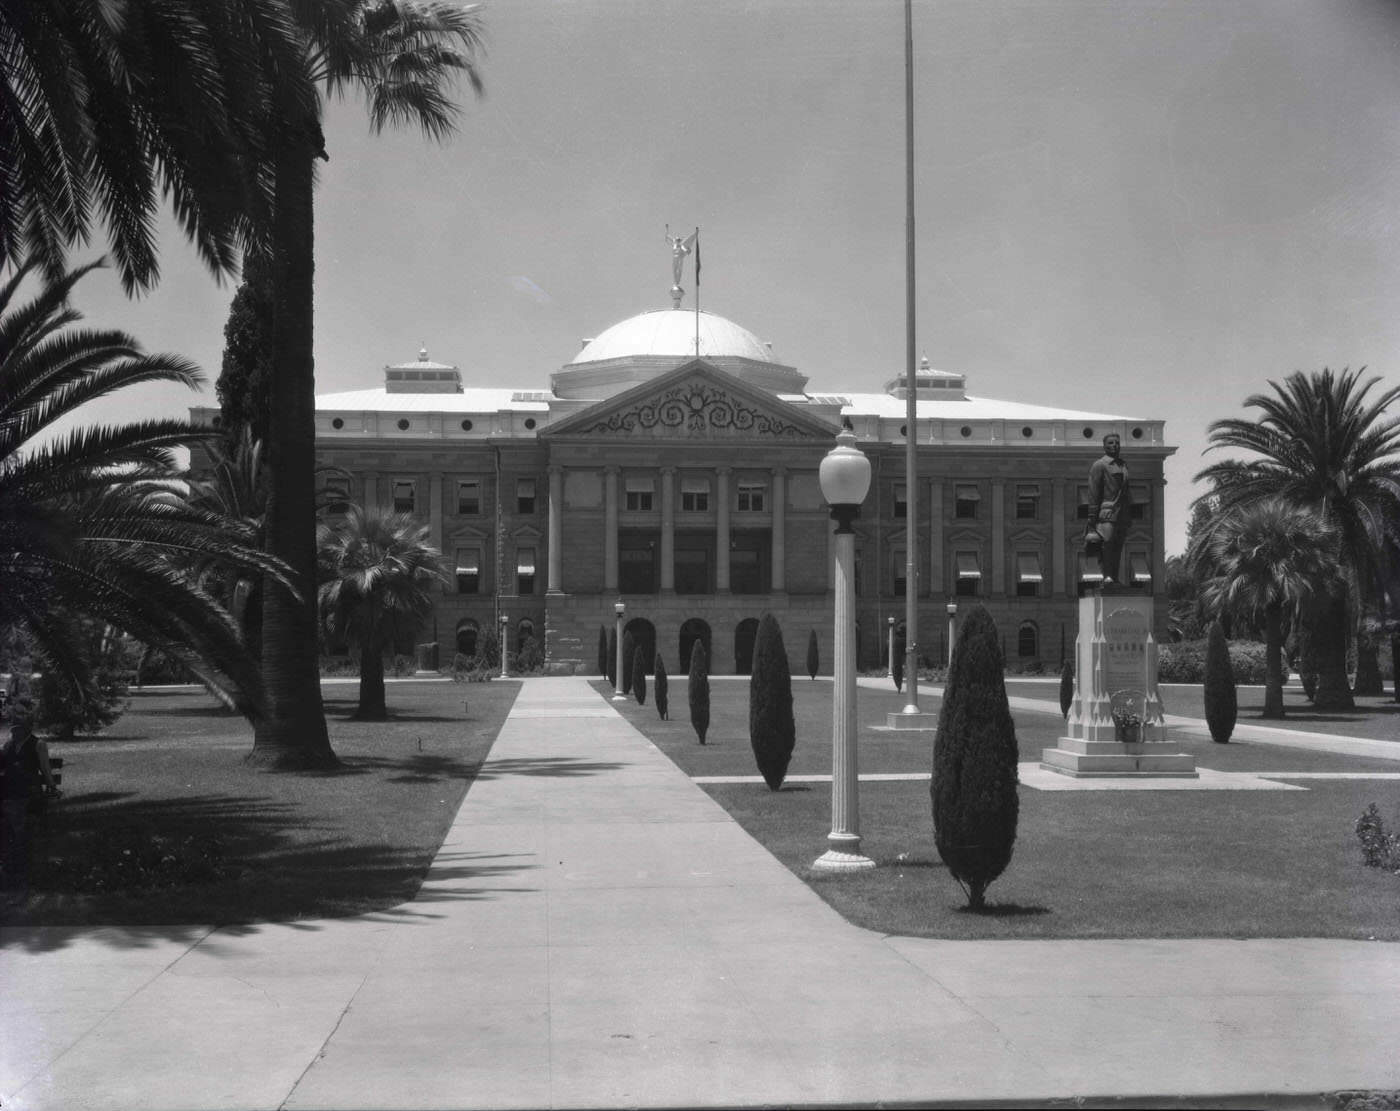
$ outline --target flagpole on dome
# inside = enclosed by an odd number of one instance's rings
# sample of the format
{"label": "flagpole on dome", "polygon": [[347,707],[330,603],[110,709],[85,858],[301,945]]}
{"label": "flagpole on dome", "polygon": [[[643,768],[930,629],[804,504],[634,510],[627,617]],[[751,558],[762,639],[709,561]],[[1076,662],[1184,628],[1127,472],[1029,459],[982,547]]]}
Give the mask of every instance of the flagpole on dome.
{"label": "flagpole on dome", "polygon": [[700,253],[699,230],[697,225],[692,237],[694,245],[695,271],[695,352],[697,359],[700,355],[700,272],[701,268]]}

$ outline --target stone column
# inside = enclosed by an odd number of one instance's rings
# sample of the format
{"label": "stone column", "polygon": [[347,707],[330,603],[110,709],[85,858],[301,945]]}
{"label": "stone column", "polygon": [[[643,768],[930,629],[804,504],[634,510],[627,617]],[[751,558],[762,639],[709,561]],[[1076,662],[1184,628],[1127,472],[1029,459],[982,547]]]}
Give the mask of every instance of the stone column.
{"label": "stone column", "polygon": [[1152,595],[1163,595],[1165,588],[1165,478],[1157,477],[1150,484],[1152,533],[1151,549]]}
{"label": "stone column", "polygon": [[1051,508],[1052,540],[1049,556],[1049,565],[1046,570],[1051,586],[1051,597],[1062,597],[1069,590],[1067,561],[1068,561],[1065,512],[1065,481],[1055,480],[1052,486],[1052,504]]}
{"label": "stone column", "polygon": [[605,483],[604,592],[615,595],[618,590],[618,578],[619,469],[615,466],[604,467]]}
{"label": "stone column", "polygon": [[943,596],[947,591],[944,564],[944,516],[943,499],[944,485],[941,480],[935,479],[930,483],[929,538],[928,564],[929,570],[928,592],[934,596]]}
{"label": "stone column", "polygon": [[1005,485],[1000,479],[991,483],[991,588],[988,593],[992,595],[1003,595],[1007,593],[1005,558]]}
{"label": "stone column", "polygon": [[379,472],[369,471],[364,474],[362,504],[366,512],[372,512],[379,505]]}
{"label": "stone column", "polygon": [[660,467],[661,500],[660,579],[660,588],[662,593],[674,593],[675,491],[675,481],[676,467]]}
{"label": "stone column", "polygon": [[725,467],[716,467],[716,592],[720,594],[728,594],[730,589],[730,522],[729,518],[730,478],[733,468]]}
{"label": "stone column", "polygon": [[429,542],[440,552],[443,548],[443,476],[440,472],[430,473],[429,479],[428,506]]}
{"label": "stone column", "polygon": [[548,510],[548,565],[547,592],[553,594],[562,593],[562,536],[563,468],[557,464],[548,467],[549,481]]}
{"label": "stone column", "polygon": [[786,496],[785,487],[786,469],[780,467],[772,469],[772,517],[771,540],[771,568],[770,589],[772,593],[785,593],[785,570],[786,552],[785,529],[785,510]]}

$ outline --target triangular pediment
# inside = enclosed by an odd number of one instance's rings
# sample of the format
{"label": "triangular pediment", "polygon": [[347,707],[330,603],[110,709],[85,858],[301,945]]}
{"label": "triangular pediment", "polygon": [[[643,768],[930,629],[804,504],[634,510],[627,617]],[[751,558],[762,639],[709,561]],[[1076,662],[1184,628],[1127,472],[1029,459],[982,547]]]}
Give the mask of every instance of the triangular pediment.
{"label": "triangular pediment", "polygon": [[829,441],[839,430],[833,425],[700,360],[695,360],[551,425],[540,436],[549,439],[602,436],[624,439],[682,439],[712,441]]}

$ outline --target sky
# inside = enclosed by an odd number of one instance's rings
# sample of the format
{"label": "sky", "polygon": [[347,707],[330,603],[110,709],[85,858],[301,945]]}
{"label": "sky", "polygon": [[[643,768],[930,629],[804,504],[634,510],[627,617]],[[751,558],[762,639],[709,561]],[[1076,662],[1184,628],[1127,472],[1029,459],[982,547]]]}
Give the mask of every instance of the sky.
{"label": "sky", "polygon": [[[1180,553],[1210,420],[1244,414],[1244,399],[1293,372],[1364,366],[1390,386],[1400,373],[1400,6],[1393,0],[1030,0],[913,0],[917,351],[935,367],[966,374],[969,393],[1167,422],[1167,554]],[[671,260],[664,233],[701,229],[703,307],[742,324],[810,378],[809,391],[877,391],[906,366],[904,32],[902,0],[494,0],[485,6],[484,97],[463,86],[457,134],[440,146],[412,131],[371,135],[361,101],[331,102],[317,202],[316,375],[319,394],[381,385],[383,365],[429,356],[460,367],[466,384],[542,389],[585,339],[638,312],[670,306]],[[131,302],[109,272],[84,280],[74,300],[91,322],[131,330],[148,349],[184,353],[208,371],[207,394],[149,386],[91,412],[110,420],[212,403],[232,282],[216,283],[169,224],[162,236],[162,284]]]}

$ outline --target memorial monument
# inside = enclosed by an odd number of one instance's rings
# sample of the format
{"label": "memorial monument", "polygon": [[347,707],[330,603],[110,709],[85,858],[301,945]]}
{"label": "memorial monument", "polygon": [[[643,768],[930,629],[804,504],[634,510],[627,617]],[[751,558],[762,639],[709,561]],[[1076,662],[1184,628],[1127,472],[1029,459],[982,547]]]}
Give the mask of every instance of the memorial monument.
{"label": "memorial monument", "polygon": [[1079,600],[1074,666],[1075,691],[1067,719],[1068,735],[1060,738],[1058,746],[1042,751],[1042,768],[1072,777],[1197,777],[1193,756],[1169,749],[1157,675],[1157,645],[1153,633],[1153,597],[1121,585],[1123,540],[1131,513],[1132,497],[1119,436],[1111,433],[1103,438],[1104,455],[1090,466],[1085,554],[1099,559],[1100,583]]}

